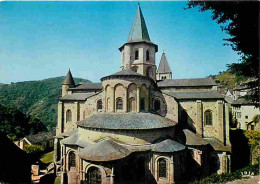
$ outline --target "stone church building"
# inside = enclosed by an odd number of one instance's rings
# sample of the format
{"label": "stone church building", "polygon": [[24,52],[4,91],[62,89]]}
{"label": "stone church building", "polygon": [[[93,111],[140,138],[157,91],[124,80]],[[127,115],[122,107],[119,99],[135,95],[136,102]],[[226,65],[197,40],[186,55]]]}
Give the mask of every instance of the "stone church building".
{"label": "stone church building", "polygon": [[75,84],[70,70],[62,84],[62,94],[58,106],[58,120],[55,141],[55,156],[56,173],[61,176],[61,183],[76,184],[80,183],[93,184],[150,183],[171,184],[190,178],[202,177],[214,173],[230,172],[230,153],[228,108],[223,96],[217,92],[217,86],[212,78],[182,79],[172,79],[172,73],[164,52],[161,59],[158,69],[155,63],[155,56],[159,46],[151,41],[140,6],[138,6],[136,16],[127,41],[119,49],[121,53],[121,71],[101,78],[101,83],[95,83]]}

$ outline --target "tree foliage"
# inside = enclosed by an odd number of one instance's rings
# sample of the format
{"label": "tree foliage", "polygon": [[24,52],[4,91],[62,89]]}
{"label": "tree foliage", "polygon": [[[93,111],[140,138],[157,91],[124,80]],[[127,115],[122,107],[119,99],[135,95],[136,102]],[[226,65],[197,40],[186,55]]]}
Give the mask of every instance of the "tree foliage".
{"label": "tree foliage", "polygon": [[239,63],[234,63],[227,65],[230,72],[238,76],[242,76],[257,79],[249,83],[249,86],[253,89],[252,94],[253,100],[258,102],[259,88],[258,89],[259,81],[259,1],[190,1],[187,8],[199,7],[199,11],[203,12],[208,10],[212,10],[212,19],[217,21],[217,23],[221,25],[222,30],[226,32],[230,37],[228,38],[224,38],[225,44],[231,46],[233,50],[240,54],[241,58]]}
{"label": "tree foliage", "polygon": [[47,129],[46,128],[40,120],[34,117],[25,115],[25,114],[20,111],[16,109],[11,107],[7,107],[0,105],[0,132],[1,132],[5,134],[10,138],[14,140],[18,139],[30,134],[35,134],[42,131],[46,131]]}
{"label": "tree foliage", "polygon": [[[55,77],[57,78],[52,78],[39,81],[33,81],[21,82],[10,84],[6,84],[0,85],[0,104],[12,106],[26,114],[30,115],[38,119],[51,131],[56,125],[57,119],[57,106],[59,99],[61,96],[61,88],[64,77]],[[82,82],[86,82],[87,80],[75,78],[76,83]]]}
{"label": "tree foliage", "polygon": [[30,154],[34,154],[43,152],[44,150],[44,148],[42,146],[38,145],[25,145],[25,149],[26,153]]}

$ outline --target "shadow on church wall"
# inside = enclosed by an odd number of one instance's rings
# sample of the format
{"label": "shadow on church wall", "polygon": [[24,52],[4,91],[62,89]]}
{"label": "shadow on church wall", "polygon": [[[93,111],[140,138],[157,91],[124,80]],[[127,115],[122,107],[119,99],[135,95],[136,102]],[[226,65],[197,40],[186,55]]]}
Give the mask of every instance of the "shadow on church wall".
{"label": "shadow on church wall", "polygon": [[231,171],[236,171],[234,170],[240,169],[250,164],[250,149],[248,144],[248,140],[245,136],[243,132],[243,130],[230,130],[230,139],[232,151],[231,160]]}

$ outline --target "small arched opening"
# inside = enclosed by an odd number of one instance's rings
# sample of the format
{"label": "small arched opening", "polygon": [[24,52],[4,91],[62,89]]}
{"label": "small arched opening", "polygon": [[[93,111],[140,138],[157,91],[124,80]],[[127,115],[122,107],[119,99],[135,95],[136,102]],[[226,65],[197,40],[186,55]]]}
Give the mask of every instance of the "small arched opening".
{"label": "small arched opening", "polygon": [[156,99],[154,101],[154,109],[155,111],[159,111],[161,109],[161,105],[160,100]]}
{"label": "small arched opening", "polygon": [[137,49],[135,52],[135,60],[138,60],[139,58],[139,51]]}
{"label": "small arched opening", "polygon": [[90,167],[87,172],[85,176],[85,180],[87,184],[101,184],[102,182],[102,175],[100,169],[96,167]]}
{"label": "small arched opening", "polygon": [[206,110],[205,113],[205,125],[212,125],[212,111],[210,110]]}
{"label": "small arched opening", "polygon": [[69,165],[69,170],[73,169],[71,168],[76,168],[76,155],[74,151],[70,151],[69,153],[69,156],[68,161],[69,159],[68,164],[69,164],[68,167]]}
{"label": "small arched opening", "polygon": [[100,98],[97,102],[97,110],[101,110],[102,108],[102,100]]}
{"label": "small arched opening", "polygon": [[146,61],[149,61],[150,59],[150,53],[148,49],[146,52]]}
{"label": "small arched opening", "polygon": [[145,98],[142,98],[140,101],[140,109],[141,111],[145,111]]}
{"label": "small arched opening", "polygon": [[69,108],[66,112],[66,122],[71,122],[72,120],[72,113],[70,109]]}
{"label": "small arched opening", "polygon": [[123,102],[122,98],[117,98],[116,103],[116,109],[119,110],[123,110]]}
{"label": "small arched opening", "polygon": [[167,178],[167,162],[165,158],[161,158],[159,159],[158,160],[158,164],[157,162],[158,166],[158,177],[163,179]]}

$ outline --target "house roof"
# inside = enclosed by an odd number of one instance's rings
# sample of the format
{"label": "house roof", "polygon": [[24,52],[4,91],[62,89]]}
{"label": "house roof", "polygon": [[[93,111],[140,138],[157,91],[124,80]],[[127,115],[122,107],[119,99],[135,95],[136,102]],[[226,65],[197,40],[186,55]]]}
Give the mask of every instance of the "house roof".
{"label": "house roof", "polygon": [[103,140],[100,140],[102,141],[92,144],[90,144],[79,152],[79,156],[84,159],[92,161],[109,161],[121,159],[127,156],[131,153],[131,151],[115,142],[111,139],[107,139]]}
{"label": "house roof", "polygon": [[163,92],[163,93],[173,97],[180,100],[185,99],[224,99],[224,98],[219,92],[215,91],[212,91],[208,92]]}
{"label": "house roof", "polygon": [[128,41],[126,42],[139,41],[150,41],[150,39],[146,25],[145,20],[144,18],[139,4],[138,3],[138,7],[135,19],[132,26],[131,30],[128,37]]}
{"label": "house roof", "polygon": [[161,58],[159,66],[157,72],[160,73],[170,73],[171,71],[171,70],[168,63],[167,59],[165,55],[165,53],[163,53]]}
{"label": "house roof", "polygon": [[246,97],[248,96],[245,96],[241,97],[234,101],[231,105],[254,105],[258,103],[259,105],[259,102],[255,103],[249,98]]}
{"label": "house roof", "polygon": [[128,113],[124,114],[114,113],[100,113],[102,114],[97,114],[90,117],[81,121],[77,122],[77,125],[81,127],[90,128],[111,129],[118,130],[122,129],[126,130],[137,129],[143,130],[144,129],[153,129],[171,127],[175,126],[178,123],[174,121],[163,117],[161,116],[149,113]]}
{"label": "house roof", "polygon": [[72,90],[102,90],[102,83],[84,83],[86,84],[81,84],[74,88],[69,88]]}
{"label": "house roof", "polygon": [[70,68],[69,70],[65,78],[66,79],[64,79],[62,84],[65,85],[75,86],[75,83],[71,73]]}
{"label": "house roof", "polygon": [[226,146],[222,143],[216,139],[214,138],[203,138],[215,149],[213,150],[220,151],[227,151],[231,152],[231,148],[230,146]]}
{"label": "house roof", "polygon": [[170,139],[167,139],[163,141],[155,144],[152,147],[152,151],[157,152],[173,152],[180,151],[185,149],[185,146],[177,142]]}
{"label": "house roof", "polygon": [[197,135],[191,131],[187,129],[184,129],[183,131],[185,135],[186,141],[185,139],[185,144],[191,146],[198,146],[210,144],[202,138]]}
{"label": "house roof", "polygon": [[33,135],[29,135],[24,138],[29,141],[31,144],[35,144],[43,142],[54,138],[54,132],[43,132]]}
{"label": "house roof", "polygon": [[60,98],[61,101],[65,101],[66,100],[71,101],[69,100],[75,101],[73,100],[83,101],[92,96],[96,94],[97,93],[76,93],[72,94],[68,94]]}
{"label": "house roof", "polygon": [[161,81],[157,83],[158,87],[188,87],[205,86],[215,86],[217,85],[214,80],[210,77],[206,78],[202,78],[184,79],[168,79]]}

